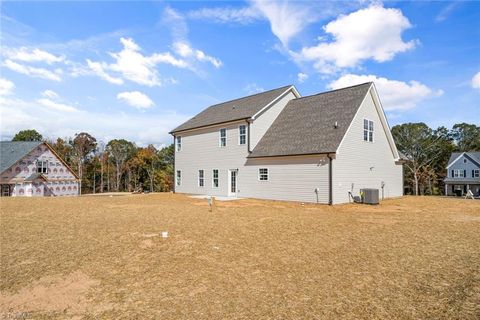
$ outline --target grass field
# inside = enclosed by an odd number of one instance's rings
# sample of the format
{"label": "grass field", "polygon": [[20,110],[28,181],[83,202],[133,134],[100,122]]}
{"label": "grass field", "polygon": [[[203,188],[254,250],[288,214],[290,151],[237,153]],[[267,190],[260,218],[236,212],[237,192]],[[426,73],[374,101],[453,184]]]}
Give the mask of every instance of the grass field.
{"label": "grass field", "polygon": [[[353,205],[333,206],[247,200],[219,203],[211,213],[206,201],[173,194],[152,194],[112,197],[40,198],[1,198],[1,254],[0,319],[30,318],[65,319],[295,319],[480,319],[480,201],[427,197],[409,197],[385,201],[379,206]],[[161,237],[162,230],[170,232],[167,240]]]}

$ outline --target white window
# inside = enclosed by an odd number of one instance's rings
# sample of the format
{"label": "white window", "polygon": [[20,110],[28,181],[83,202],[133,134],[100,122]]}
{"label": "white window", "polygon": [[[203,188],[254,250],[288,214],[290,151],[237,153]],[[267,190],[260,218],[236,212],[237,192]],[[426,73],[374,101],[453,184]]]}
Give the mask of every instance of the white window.
{"label": "white window", "polygon": [[268,168],[259,168],[259,175],[258,177],[260,181],[268,181]]}
{"label": "white window", "polygon": [[472,170],[472,177],[476,178],[480,177],[480,170],[478,169],[474,169],[476,170]]}
{"label": "white window", "polygon": [[366,119],[364,119],[364,133],[363,137],[364,141],[373,142],[374,122]]}
{"label": "white window", "polygon": [[227,129],[224,128],[220,129],[220,139],[219,144],[221,147],[225,147],[227,144],[227,135],[226,130]]}
{"label": "white window", "polygon": [[204,187],[204,170],[199,170],[198,173],[198,183],[199,187]]}
{"label": "white window", "polygon": [[219,173],[217,169],[215,169],[213,170],[212,181],[212,187],[214,188],[218,188],[219,186]]}
{"label": "white window", "polygon": [[48,171],[48,161],[40,161],[40,160],[36,162],[37,168],[37,173],[47,173]]}
{"label": "white window", "polygon": [[239,128],[239,145],[245,145],[246,143],[246,126],[244,125],[240,125]]}
{"label": "white window", "polygon": [[465,171],[460,169],[456,169],[455,171],[454,169],[454,177],[457,178],[464,178],[465,176]]}
{"label": "white window", "polygon": [[177,136],[176,139],[176,151],[181,151],[182,145],[182,138],[181,136]]}
{"label": "white window", "polygon": [[181,172],[182,171],[178,170],[176,172],[176,185],[179,186],[181,185]]}

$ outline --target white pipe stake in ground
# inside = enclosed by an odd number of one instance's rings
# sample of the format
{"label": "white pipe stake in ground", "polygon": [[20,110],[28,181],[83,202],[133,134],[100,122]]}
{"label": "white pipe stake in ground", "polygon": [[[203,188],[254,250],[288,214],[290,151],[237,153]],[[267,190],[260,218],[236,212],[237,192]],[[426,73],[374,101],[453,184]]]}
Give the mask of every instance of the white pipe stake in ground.
{"label": "white pipe stake in ground", "polygon": [[164,239],[168,238],[168,233],[169,232],[165,231],[163,233],[162,231],[162,236]]}

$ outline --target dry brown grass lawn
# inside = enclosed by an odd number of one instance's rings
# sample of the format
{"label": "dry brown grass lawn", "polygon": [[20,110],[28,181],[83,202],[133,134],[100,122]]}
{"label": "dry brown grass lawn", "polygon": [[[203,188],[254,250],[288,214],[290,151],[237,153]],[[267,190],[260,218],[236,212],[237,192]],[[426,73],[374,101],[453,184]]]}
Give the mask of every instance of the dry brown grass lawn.
{"label": "dry brown grass lawn", "polygon": [[[217,203],[217,208],[209,213],[206,201],[170,194],[152,194],[117,197],[42,198],[37,199],[17,198],[1,199],[1,256],[0,319],[18,317],[40,318],[177,319],[434,319],[480,319],[480,201],[441,198],[413,197],[385,201],[379,206],[344,205],[332,207],[251,200]],[[164,240],[159,234],[168,230],[169,238]]]}

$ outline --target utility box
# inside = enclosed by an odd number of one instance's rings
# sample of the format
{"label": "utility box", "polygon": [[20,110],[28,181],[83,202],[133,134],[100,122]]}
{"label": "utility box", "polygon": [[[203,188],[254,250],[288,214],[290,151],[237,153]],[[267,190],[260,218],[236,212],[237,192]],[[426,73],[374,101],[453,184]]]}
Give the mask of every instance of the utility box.
{"label": "utility box", "polygon": [[368,204],[379,204],[379,189],[367,188],[365,189],[361,189],[360,191],[363,196],[363,203]]}

